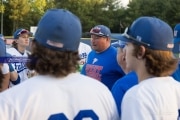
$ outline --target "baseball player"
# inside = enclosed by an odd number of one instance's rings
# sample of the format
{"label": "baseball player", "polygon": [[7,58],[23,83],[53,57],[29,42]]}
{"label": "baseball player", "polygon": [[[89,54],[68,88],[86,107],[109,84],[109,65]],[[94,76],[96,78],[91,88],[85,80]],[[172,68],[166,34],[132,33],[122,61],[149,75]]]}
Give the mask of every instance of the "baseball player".
{"label": "baseball player", "polygon": [[79,71],[81,71],[82,68],[85,63],[86,63],[89,52],[90,54],[91,49],[90,45],[86,44],[82,42],[80,42],[78,50],[79,52],[80,59],[79,63],[80,67]]}
{"label": "baseball player", "polygon": [[30,53],[30,52],[26,50],[26,47],[30,46],[29,45],[29,40],[30,32],[28,30],[20,28],[15,31],[13,37],[14,35],[14,38],[13,47],[7,49],[7,53],[11,55],[11,56],[15,58],[14,59],[15,61],[12,60],[12,65],[14,68],[18,73],[19,77],[15,81],[11,81],[10,87],[11,87],[20,83],[26,80],[27,78],[28,80],[28,75],[30,72],[27,68],[25,64],[26,64],[27,56],[28,58],[28,53]]}
{"label": "baseball player", "polygon": [[117,54],[117,61],[119,65],[120,65],[122,69],[126,74],[126,75],[121,78],[117,80],[113,86],[111,91],[115,100],[118,110],[119,115],[121,118],[121,105],[123,97],[128,90],[135,85],[139,84],[138,83],[138,79],[137,76],[135,72],[130,70],[126,68],[126,64],[124,48],[126,44],[126,43],[120,40],[116,41],[118,42],[114,42],[113,41],[112,46],[116,47],[118,51]]}
{"label": "baseball player", "polygon": [[126,29],[124,33],[119,37],[119,39],[127,42],[127,45],[125,47],[125,53],[126,67],[131,70],[136,72],[138,79],[139,84],[134,86],[127,91],[123,99],[122,104],[122,113],[121,119],[124,120],[177,120],[178,116],[178,112],[180,108],[180,83],[170,76],[176,68],[178,60],[174,58],[172,50],[173,46],[173,32],[171,28],[168,24],[161,20],[157,18],[153,17],[140,17],[134,21],[130,27]]}
{"label": "baseball player", "polygon": [[81,36],[82,32],[81,25],[79,18],[69,11],[62,9],[49,9],[44,15],[41,19],[38,24],[38,28],[35,34],[35,38],[32,42],[31,55],[28,57],[32,60],[27,63],[27,67],[31,70],[35,70],[39,74],[31,78],[18,85],[11,88],[1,94],[0,95],[0,120],[9,120],[13,119],[18,120],[56,120],[54,119],[63,120],[81,120],[85,119],[100,120],[119,120],[119,118],[116,105],[111,93],[105,85],[98,81],[94,79],[80,74],[77,70],[80,58],[79,59],[78,49]]}

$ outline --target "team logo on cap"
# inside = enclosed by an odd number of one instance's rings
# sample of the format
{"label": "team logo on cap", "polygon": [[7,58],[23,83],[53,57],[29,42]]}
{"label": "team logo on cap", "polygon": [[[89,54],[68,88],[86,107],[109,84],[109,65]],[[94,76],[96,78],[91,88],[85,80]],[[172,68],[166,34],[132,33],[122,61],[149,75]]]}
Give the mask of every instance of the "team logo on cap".
{"label": "team logo on cap", "polygon": [[174,37],[178,37],[177,36],[178,31],[176,30],[174,30]]}

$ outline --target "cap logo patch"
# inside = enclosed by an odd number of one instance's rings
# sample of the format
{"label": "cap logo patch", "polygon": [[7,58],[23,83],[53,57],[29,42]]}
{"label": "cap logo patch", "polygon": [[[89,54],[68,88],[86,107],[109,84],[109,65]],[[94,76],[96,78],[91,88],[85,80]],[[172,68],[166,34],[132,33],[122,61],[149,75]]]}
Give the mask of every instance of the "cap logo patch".
{"label": "cap logo patch", "polygon": [[141,42],[142,38],[141,36],[137,36],[136,38],[139,42],[140,40]]}
{"label": "cap logo patch", "polygon": [[174,30],[174,37],[178,37],[177,36],[178,31],[176,30]]}
{"label": "cap logo patch", "polygon": [[46,40],[48,41],[46,43],[51,46],[59,48],[63,48],[64,44],[50,40]]}
{"label": "cap logo patch", "polygon": [[167,48],[173,48],[174,46],[174,44],[167,44]]}

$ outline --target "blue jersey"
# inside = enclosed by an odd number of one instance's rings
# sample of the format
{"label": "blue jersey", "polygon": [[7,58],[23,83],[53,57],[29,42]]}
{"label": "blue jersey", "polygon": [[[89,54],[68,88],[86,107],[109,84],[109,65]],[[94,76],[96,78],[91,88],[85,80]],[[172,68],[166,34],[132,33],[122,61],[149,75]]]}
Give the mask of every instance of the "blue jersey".
{"label": "blue jersey", "polygon": [[180,82],[180,64],[179,62],[177,69],[176,70],[172,75],[172,77],[176,80]]}
{"label": "blue jersey", "polygon": [[117,81],[116,82],[113,86],[111,92],[112,90],[112,93],[116,103],[118,110],[120,116],[121,114],[121,105],[123,97],[126,92],[129,89],[135,85],[138,84],[138,78],[135,72],[131,72],[129,73],[123,77],[121,78]]}
{"label": "blue jersey", "polygon": [[100,53],[97,53],[97,52],[93,50],[89,53],[88,57],[87,62],[83,67],[81,73],[90,77],[95,78],[95,79],[100,81],[106,85],[109,89],[111,89],[114,83],[120,78],[125,75],[120,66],[118,65],[116,57],[117,55],[117,49],[112,46],[111,45],[108,49]]}

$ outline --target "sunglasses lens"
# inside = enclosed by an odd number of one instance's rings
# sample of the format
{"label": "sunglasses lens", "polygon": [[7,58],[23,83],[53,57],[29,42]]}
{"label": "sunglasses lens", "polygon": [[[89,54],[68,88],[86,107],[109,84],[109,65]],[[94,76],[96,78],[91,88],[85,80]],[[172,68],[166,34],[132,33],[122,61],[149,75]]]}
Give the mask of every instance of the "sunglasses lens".
{"label": "sunglasses lens", "polygon": [[90,31],[94,33],[99,33],[100,31],[100,29],[94,28]]}

